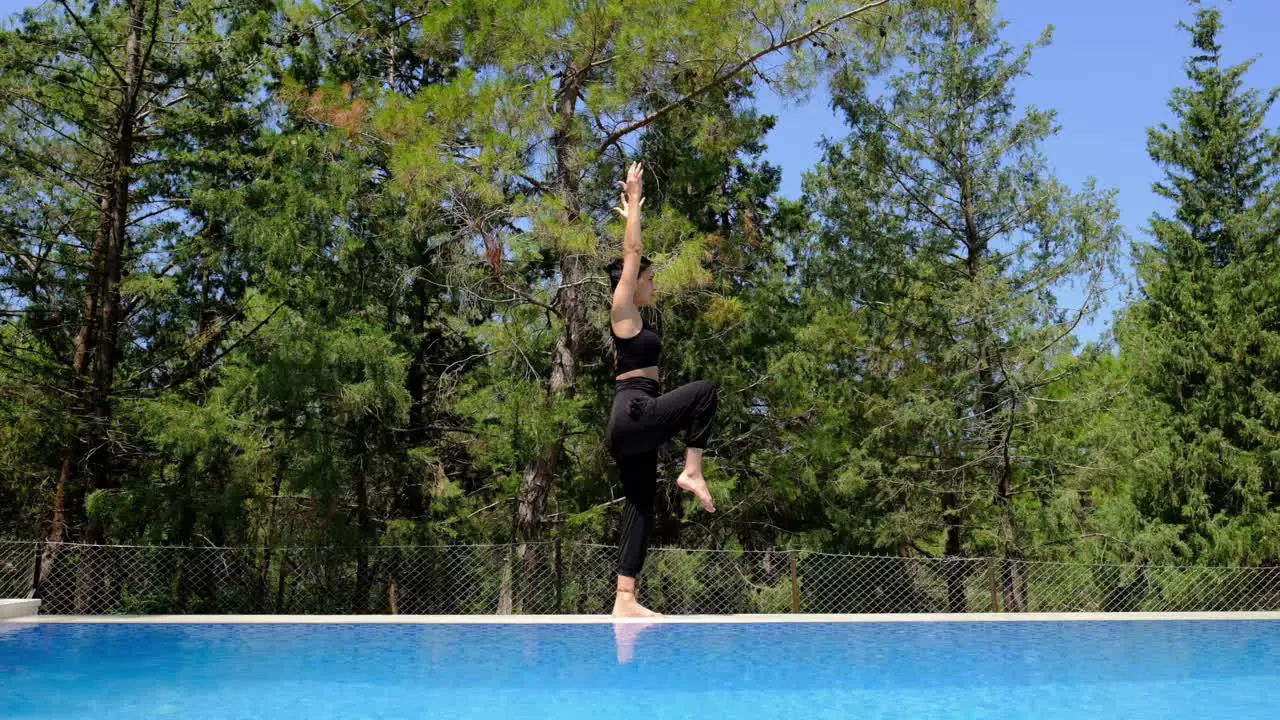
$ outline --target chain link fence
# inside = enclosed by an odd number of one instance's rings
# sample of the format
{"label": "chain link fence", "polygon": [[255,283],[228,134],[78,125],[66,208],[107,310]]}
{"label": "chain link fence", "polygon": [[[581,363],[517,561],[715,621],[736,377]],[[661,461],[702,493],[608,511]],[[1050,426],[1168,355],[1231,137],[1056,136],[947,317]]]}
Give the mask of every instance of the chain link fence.
{"label": "chain link fence", "polygon": [[[0,541],[0,597],[40,597],[45,614],[269,613],[292,614],[605,614],[612,606],[617,549],[610,546],[555,541],[520,545],[471,545],[346,548],[252,548],[109,546]],[[977,558],[914,558],[828,554],[804,551],[728,551],[655,548],[650,551],[640,586],[642,602],[665,614],[834,613],[1230,611],[1280,610],[1280,567],[1207,567],[1092,565]]]}

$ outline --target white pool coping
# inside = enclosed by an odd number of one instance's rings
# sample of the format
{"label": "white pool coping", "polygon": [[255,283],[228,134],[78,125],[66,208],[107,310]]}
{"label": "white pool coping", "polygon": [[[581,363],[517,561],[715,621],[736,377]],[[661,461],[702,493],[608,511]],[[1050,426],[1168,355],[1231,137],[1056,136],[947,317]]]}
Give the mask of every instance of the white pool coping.
{"label": "white pool coping", "polygon": [[0,621],[11,618],[35,615],[38,611],[41,601],[37,599],[0,599]]}
{"label": "white pool coping", "polygon": [[1104,622],[1129,621],[1280,621],[1280,612],[1179,612],[1157,613],[1144,612],[1124,613],[1079,612],[1075,613],[977,613],[955,614],[749,614],[727,615],[671,615],[648,618],[617,619],[607,615],[110,615],[88,616],[62,615],[32,615],[0,619],[0,625],[9,624],[383,624],[418,625],[471,624],[506,625],[652,623],[676,624],[817,623],[945,623],[968,622]]}

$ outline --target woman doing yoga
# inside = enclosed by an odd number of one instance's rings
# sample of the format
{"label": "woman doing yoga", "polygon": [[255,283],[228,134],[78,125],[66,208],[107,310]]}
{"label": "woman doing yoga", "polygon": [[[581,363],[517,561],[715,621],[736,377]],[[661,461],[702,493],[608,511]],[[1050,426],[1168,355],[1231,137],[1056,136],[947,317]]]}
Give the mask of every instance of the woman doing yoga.
{"label": "woman doing yoga", "polygon": [[614,617],[642,617],[656,614],[637,603],[635,583],[644,562],[654,518],[658,447],[683,431],[687,448],[684,468],[676,482],[679,488],[695,495],[707,512],[716,511],[702,472],[702,458],[712,430],[716,408],[716,385],[700,380],[662,394],[658,366],[662,340],[644,320],[638,308],[654,304],[654,275],[648,259],[643,256],[640,232],[640,211],[643,204],[642,166],[635,162],[628,171],[617,210],[626,220],[622,257],[608,267],[612,286],[611,327],[617,358],[615,397],[605,436],[605,443],[618,467],[626,499],[621,523],[620,551]]}

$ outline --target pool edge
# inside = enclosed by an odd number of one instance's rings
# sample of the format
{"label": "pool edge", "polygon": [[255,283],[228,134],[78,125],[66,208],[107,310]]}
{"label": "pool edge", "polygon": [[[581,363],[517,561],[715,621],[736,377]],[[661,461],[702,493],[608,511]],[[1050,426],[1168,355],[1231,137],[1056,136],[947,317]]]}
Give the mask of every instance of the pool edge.
{"label": "pool edge", "polygon": [[1161,612],[1107,613],[1099,612],[1051,613],[887,614],[751,614],[729,615],[674,615],[649,618],[613,618],[607,615],[112,615],[90,616],[62,615],[31,615],[0,619],[0,624],[343,624],[570,624],[661,623],[665,624],[830,623],[908,623],[1008,622],[1207,621],[1280,621],[1280,611],[1256,611],[1252,612]]}
{"label": "pool edge", "polygon": [[26,599],[18,598],[12,599],[4,598],[0,598],[0,621],[13,618],[26,617],[32,616],[39,612],[39,608],[41,603],[40,599]]}

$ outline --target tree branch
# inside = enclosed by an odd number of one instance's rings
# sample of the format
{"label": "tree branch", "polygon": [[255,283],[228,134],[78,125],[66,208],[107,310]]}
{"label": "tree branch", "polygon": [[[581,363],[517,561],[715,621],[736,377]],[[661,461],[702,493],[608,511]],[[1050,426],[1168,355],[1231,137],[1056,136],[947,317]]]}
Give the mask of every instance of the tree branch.
{"label": "tree branch", "polygon": [[156,43],[160,14],[160,0],[155,0],[150,37],[141,62],[141,68],[148,68],[149,61]]}
{"label": "tree branch", "polygon": [[93,157],[103,161],[107,159],[100,153],[96,150],[86,145],[78,139],[63,132],[54,126],[46,122],[42,119],[26,111],[20,104],[15,103],[10,105],[30,121],[47,129],[62,138],[76,145]]}
{"label": "tree branch", "polygon": [[121,86],[127,86],[127,82],[119,71],[112,63],[110,57],[101,46],[83,23],[79,17],[71,8],[66,0],[59,0],[60,3],[79,29],[82,31],[91,44],[99,54],[102,60],[119,81]]}
{"label": "tree branch", "polygon": [[799,44],[837,24],[868,10],[888,4],[891,0],[874,0],[847,12],[829,21],[819,23],[805,32],[772,44],[734,65],[730,69],[645,117],[626,125],[610,134],[597,146],[596,153],[602,152],[625,136],[649,125],[690,101],[726,82],[767,55]]}

